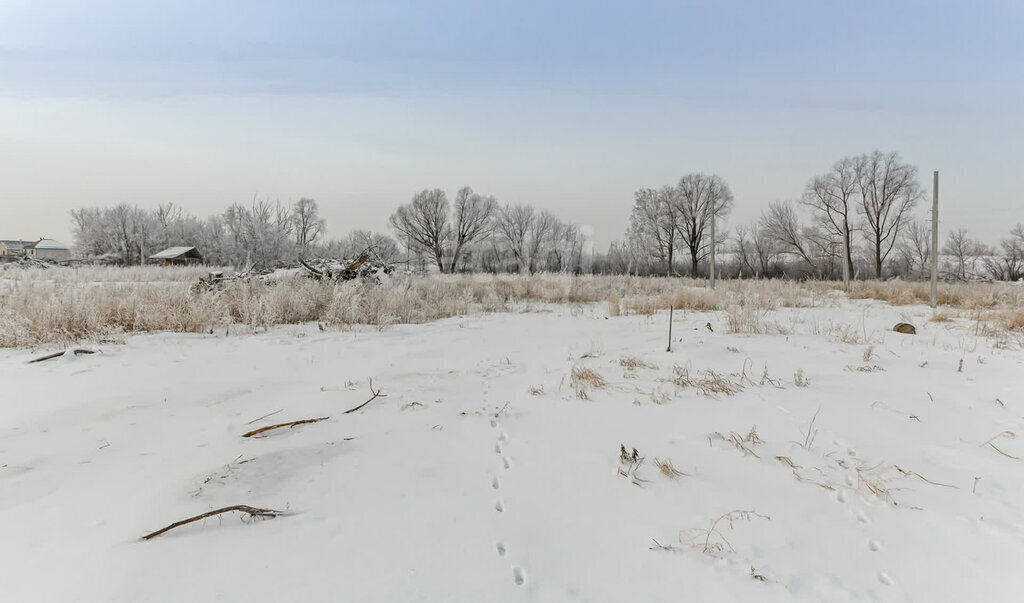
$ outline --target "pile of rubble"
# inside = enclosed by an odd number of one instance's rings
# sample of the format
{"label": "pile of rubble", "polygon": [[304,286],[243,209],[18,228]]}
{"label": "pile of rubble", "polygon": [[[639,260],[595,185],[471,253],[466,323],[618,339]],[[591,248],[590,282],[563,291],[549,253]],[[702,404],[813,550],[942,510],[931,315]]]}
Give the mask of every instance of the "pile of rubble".
{"label": "pile of rubble", "polygon": [[228,275],[221,271],[209,273],[208,277],[202,277],[192,288],[193,292],[213,291],[222,289],[226,283],[234,281],[254,281],[269,285],[275,285],[299,277],[338,282],[353,280],[357,279],[382,284],[388,280],[395,270],[394,266],[375,258],[366,253],[362,253],[353,260],[332,258],[298,259],[299,267],[278,268],[274,270],[256,270],[252,268]]}
{"label": "pile of rubble", "polygon": [[26,257],[22,257],[12,262],[7,262],[3,264],[3,268],[40,269],[49,269],[55,265],[34,258]]}
{"label": "pile of rubble", "polygon": [[357,279],[372,280],[378,283],[384,282],[395,270],[394,266],[363,253],[354,260],[350,260],[327,258],[318,258],[307,261],[300,258],[299,261],[309,277],[319,280],[327,280],[340,281]]}

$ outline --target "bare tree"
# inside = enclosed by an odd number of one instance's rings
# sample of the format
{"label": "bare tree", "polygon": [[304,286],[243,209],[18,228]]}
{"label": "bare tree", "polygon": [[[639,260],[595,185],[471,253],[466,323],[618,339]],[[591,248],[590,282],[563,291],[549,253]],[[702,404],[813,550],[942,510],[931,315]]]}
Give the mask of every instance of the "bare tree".
{"label": "bare tree", "polygon": [[299,252],[304,253],[319,239],[326,227],[326,221],[320,217],[318,204],[314,199],[302,198],[292,207],[292,214],[291,218],[294,226],[295,242]]}
{"label": "bare tree", "polygon": [[815,243],[807,228],[802,226],[793,203],[789,201],[777,201],[770,203],[768,210],[762,213],[760,221],[760,226],[767,236],[774,240],[784,252],[796,256],[806,264],[818,277],[822,277],[822,270],[815,257],[814,248],[820,246]]}
{"label": "bare tree", "polygon": [[527,246],[528,252],[528,266],[530,275],[536,272],[543,258],[544,253],[549,247],[558,225],[558,218],[548,211],[541,211],[531,223],[528,232]]}
{"label": "bare tree", "polygon": [[735,229],[736,236],[734,247],[739,263],[739,269],[741,274],[745,271],[755,277],[770,276],[775,269],[775,265],[780,251],[779,244],[757,221],[748,226],[738,225]]}
{"label": "bare tree", "polygon": [[872,248],[875,273],[876,278],[881,278],[883,264],[897,242],[899,234],[911,218],[911,211],[924,194],[918,181],[917,168],[901,161],[897,152],[885,153],[875,151],[871,154],[857,157],[855,161],[859,199],[859,210],[865,220],[865,233]]}
{"label": "bare tree", "polygon": [[634,193],[634,204],[630,219],[630,231],[633,236],[638,238],[638,243],[649,248],[652,257],[665,266],[666,276],[672,276],[674,254],[677,244],[680,214],[682,207],[677,198],[677,190],[669,185],[658,190],[643,188]]}
{"label": "bare tree", "polygon": [[909,222],[901,235],[897,248],[897,252],[906,266],[908,275],[914,278],[922,279],[926,277],[930,263],[931,228],[930,224],[922,220],[914,220]]}
{"label": "bare tree", "polygon": [[716,175],[708,175],[695,173],[684,176],[679,182],[675,198],[679,206],[677,231],[682,245],[689,251],[691,259],[691,273],[695,276],[698,271],[698,263],[709,253],[705,234],[710,225],[712,213],[717,217],[727,215],[732,209],[733,197],[729,188],[723,179]]}
{"label": "bare tree", "polygon": [[967,234],[967,230],[962,228],[949,233],[946,243],[940,252],[947,262],[947,276],[960,281],[978,279],[979,273],[977,265],[982,256],[986,255],[988,250],[981,242],[971,238]]}
{"label": "bare tree", "polygon": [[1001,280],[1018,281],[1024,279],[1024,225],[1018,224],[1011,229],[1009,237],[1004,239],[1000,242],[999,257],[986,258],[986,266],[991,276],[996,279]]}
{"label": "bare tree", "polygon": [[506,246],[516,262],[521,273],[527,269],[527,238],[535,218],[534,207],[520,204],[515,206],[507,205],[497,212],[496,221],[496,236]]}
{"label": "bare tree", "polygon": [[444,249],[450,236],[450,226],[448,217],[449,203],[445,192],[439,189],[429,190],[425,189],[415,195],[410,203],[399,207],[390,219],[391,226],[404,238],[432,254],[439,270],[444,273]]}
{"label": "bare tree", "polygon": [[858,189],[858,159],[854,157],[844,157],[835,163],[827,174],[815,177],[807,185],[803,198],[803,204],[811,208],[817,220],[826,232],[845,242],[846,252],[845,260],[849,268],[849,274],[853,274],[851,231],[853,230],[851,219],[855,204],[855,194]]}
{"label": "bare tree", "polygon": [[447,272],[454,272],[462,254],[467,246],[487,236],[493,228],[493,217],[497,207],[497,203],[493,196],[484,196],[474,193],[470,187],[466,186],[458,191],[454,205],[454,214],[452,234],[454,248]]}

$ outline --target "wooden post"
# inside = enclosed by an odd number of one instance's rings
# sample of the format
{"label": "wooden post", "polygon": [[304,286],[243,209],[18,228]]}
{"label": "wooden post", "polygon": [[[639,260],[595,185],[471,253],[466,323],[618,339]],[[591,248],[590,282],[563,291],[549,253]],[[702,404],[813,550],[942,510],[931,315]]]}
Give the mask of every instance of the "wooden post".
{"label": "wooden post", "polygon": [[939,171],[933,171],[933,201],[932,212],[931,255],[931,276],[930,299],[930,305],[933,309],[937,307],[937,291],[938,257],[939,252],[938,243],[938,193]]}
{"label": "wooden post", "polygon": [[714,200],[712,198],[711,205],[711,213],[710,236],[711,241],[710,258],[709,270],[710,286],[713,290],[715,287],[715,267],[716,254],[715,256],[716,238],[715,227],[716,217]]}
{"label": "wooden post", "polygon": [[848,260],[850,254],[849,245],[849,238],[848,221],[844,217],[843,247],[842,268],[843,288],[844,292],[849,292],[850,282],[850,268]]}
{"label": "wooden post", "polygon": [[672,336],[673,310],[674,312],[674,301],[670,300],[670,316],[668,334],[668,341],[667,352],[671,352]]}

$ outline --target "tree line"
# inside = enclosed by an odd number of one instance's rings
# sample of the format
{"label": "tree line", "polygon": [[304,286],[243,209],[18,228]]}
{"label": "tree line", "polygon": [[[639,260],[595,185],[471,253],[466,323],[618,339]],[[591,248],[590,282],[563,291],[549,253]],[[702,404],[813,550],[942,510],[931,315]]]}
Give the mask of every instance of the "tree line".
{"label": "tree line", "polygon": [[126,265],[144,264],[147,256],[172,246],[196,246],[208,264],[267,268],[293,264],[298,256],[354,257],[366,250],[385,263],[407,262],[425,271],[428,262],[442,272],[471,271],[507,272],[582,271],[584,237],[578,225],[564,221],[552,213],[523,204],[501,206],[493,196],[477,194],[469,187],[462,187],[451,202],[443,189],[427,189],[415,194],[411,202],[400,206],[389,219],[395,235],[356,229],[341,238],[327,239],[326,223],[315,200],[304,198],[293,204],[256,198],[248,205],[232,204],[221,213],[201,218],[188,213],[174,203],[161,203],[152,211],[127,203],[106,207],[81,208],[70,211],[75,250],[80,256]]}
{"label": "tree line", "polygon": [[[366,249],[388,263],[408,262],[414,268],[444,272],[580,272],[702,276],[707,274],[712,218],[718,228],[715,239],[716,269],[724,277],[840,279],[844,261],[852,278],[927,278],[932,254],[929,216],[914,213],[925,198],[917,167],[903,161],[897,152],[875,152],[839,158],[828,170],[809,179],[798,199],[771,202],[757,220],[723,229],[735,202],[727,181],[715,174],[692,173],[659,188],[641,188],[634,193],[628,226],[622,239],[613,241],[605,253],[589,249],[581,227],[528,204],[500,204],[496,198],[462,186],[450,200],[447,192],[438,188],[419,191],[389,217],[390,233],[355,230],[340,238],[327,239],[327,226],[316,201],[305,197],[292,204],[255,197],[250,204],[233,203],[220,213],[202,218],[189,214],[173,203],[161,203],[152,211],[129,204],[71,210],[74,240],[78,254],[128,265],[144,263],[147,255],[172,246],[197,246],[208,264],[266,268],[294,263],[296,256],[353,257]],[[939,251],[943,278],[963,280],[985,278],[1014,281],[1024,277],[1024,226],[1018,225],[995,247],[986,246],[962,229],[952,231]]]}
{"label": "tree line", "polygon": [[[717,269],[723,276],[766,278],[775,277],[841,279],[845,261],[851,277],[870,278],[900,277],[920,280],[930,275],[931,245],[930,216],[917,216],[914,211],[925,197],[916,167],[903,161],[896,152],[875,152],[841,158],[827,171],[809,179],[799,199],[771,202],[758,219],[716,236]],[[636,191],[628,229],[623,240],[614,242],[604,260],[608,271],[641,274],[683,274],[697,277],[706,274],[710,243],[708,234],[711,216],[724,220],[734,205],[728,185],[715,175],[691,174],[683,177],[678,184]],[[953,230],[939,250],[941,277],[952,280],[990,279],[1017,280],[1024,276],[1024,226],[1018,225],[994,249],[968,236],[966,229]],[[673,258],[678,253],[689,255],[689,262],[681,265]]]}

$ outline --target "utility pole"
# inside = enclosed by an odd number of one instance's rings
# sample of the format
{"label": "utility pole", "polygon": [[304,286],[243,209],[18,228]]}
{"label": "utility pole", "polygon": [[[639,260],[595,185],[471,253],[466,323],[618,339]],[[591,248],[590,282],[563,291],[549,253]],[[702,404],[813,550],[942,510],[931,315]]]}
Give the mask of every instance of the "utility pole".
{"label": "utility pole", "polygon": [[849,292],[850,282],[850,268],[848,259],[850,254],[849,245],[849,239],[848,220],[844,217],[843,247],[842,268],[843,288],[844,292]]}
{"label": "utility pole", "polygon": [[939,171],[933,171],[933,195],[931,245],[930,251],[931,257],[931,276],[930,299],[930,305],[933,309],[937,307],[937,286],[938,264],[938,193]]}
{"label": "utility pole", "polygon": [[710,286],[713,290],[715,287],[715,263],[716,257],[715,253],[716,241],[715,224],[716,220],[716,216],[714,200],[712,198],[711,203],[711,212],[710,235],[711,242],[710,259],[709,272],[710,282]]}

